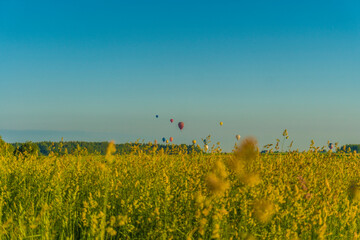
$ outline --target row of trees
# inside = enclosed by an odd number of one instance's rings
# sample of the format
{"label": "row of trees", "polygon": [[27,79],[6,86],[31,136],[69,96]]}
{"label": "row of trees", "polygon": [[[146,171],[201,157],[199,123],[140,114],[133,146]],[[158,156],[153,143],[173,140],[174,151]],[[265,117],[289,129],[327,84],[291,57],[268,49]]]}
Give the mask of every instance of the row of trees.
{"label": "row of trees", "polygon": [[[38,155],[38,154],[47,156],[51,153],[63,154],[67,153],[72,154],[96,154],[105,155],[109,142],[90,142],[76,141],[62,142],[64,141],[56,142],[52,142],[48,141],[38,142],[12,143],[13,144],[7,143],[0,138],[0,156],[6,156],[22,154]],[[194,151],[199,152],[203,151],[198,146],[181,144],[183,145],[152,145],[140,143],[127,143],[123,144],[116,144],[116,154],[127,154],[133,152],[134,150],[147,152],[152,151],[165,151],[168,153],[178,153],[180,150],[189,153]],[[337,149],[337,152],[360,152],[360,144],[347,144]]]}
{"label": "row of trees", "polygon": [[339,153],[339,151],[344,152],[352,152],[356,151],[358,154],[360,150],[360,144],[347,144],[345,145],[344,145],[337,150]]}
{"label": "row of trees", "polygon": [[7,156],[13,154],[15,149],[11,144],[7,143],[6,142],[2,140],[1,135],[0,137],[0,156]]}
{"label": "row of trees", "polygon": [[[59,154],[96,154],[105,155],[107,147],[110,142],[88,142],[76,141],[62,142],[64,141],[56,142],[52,142],[48,141],[38,142],[14,143],[10,144],[3,141],[0,136],[0,150],[5,152],[0,154],[2,155],[17,154],[21,153],[22,154],[39,155],[37,154],[48,156],[51,152]],[[124,144],[116,144],[116,154],[128,154],[134,151],[142,151],[146,152],[155,151],[165,151],[168,153],[175,153],[180,150],[187,153],[194,152],[200,152],[202,151],[198,146],[181,144],[182,145],[156,145],[140,143],[126,143]]]}

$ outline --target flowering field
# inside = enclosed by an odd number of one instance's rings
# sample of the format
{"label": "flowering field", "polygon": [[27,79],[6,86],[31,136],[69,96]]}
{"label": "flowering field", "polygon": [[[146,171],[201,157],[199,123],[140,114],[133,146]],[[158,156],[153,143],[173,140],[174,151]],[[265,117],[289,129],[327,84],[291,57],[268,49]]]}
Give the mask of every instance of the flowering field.
{"label": "flowering field", "polygon": [[200,153],[149,151],[134,149],[133,153],[125,155],[114,155],[114,145],[110,142],[106,156],[79,154],[51,154],[47,156],[0,156],[0,239],[357,239],[360,228],[360,186],[360,163],[359,155],[355,153],[348,154],[320,153],[314,148],[306,152],[290,152],[283,154],[259,154],[255,139],[247,138],[242,141],[233,154],[212,153],[208,154]]}

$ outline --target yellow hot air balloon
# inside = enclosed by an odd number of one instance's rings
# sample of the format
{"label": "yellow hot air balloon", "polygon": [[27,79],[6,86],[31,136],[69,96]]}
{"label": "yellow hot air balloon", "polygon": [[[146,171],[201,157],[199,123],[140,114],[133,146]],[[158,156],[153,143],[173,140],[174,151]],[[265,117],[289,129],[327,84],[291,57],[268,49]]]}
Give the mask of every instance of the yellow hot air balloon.
{"label": "yellow hot air balloon", "polygon": [[206,152],[208,149],[208,145],[205,145],[204,147]]}
{"label": "yellow hot air balloon", "polygon": [[195,145],[196,144],[196,140],[194,140],[191,142]]}
{"label": "yellow hot air balloon", "polygon": [[169,143],[169,140],[166,140],[166,143]]}
{"label": "yellow hot air balloon", "polygon": [[223,122],[220,122],[220,126],[224,125],[223,124]]}
{"label": "yellow hot air balloon", "polygon": [[241,137],[238,133],[236,136],[237,141],[238,139],[239,141]]}

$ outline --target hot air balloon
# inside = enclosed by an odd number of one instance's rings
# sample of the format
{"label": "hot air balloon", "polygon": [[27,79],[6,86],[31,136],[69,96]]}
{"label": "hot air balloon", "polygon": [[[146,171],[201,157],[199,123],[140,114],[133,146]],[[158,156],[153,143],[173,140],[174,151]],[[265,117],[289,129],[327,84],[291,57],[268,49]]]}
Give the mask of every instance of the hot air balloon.
{"label": "hot air balloon", "polygon": [[174,120],[172,119],[170,119],[170,121],[172,124]]}
{"label": "hot air balloon", "polygon": [[178,125],[178,126],[181,131],[184,127],[184,123],[183,122],[179,122]]}
{"label": "hot air balloon", "polygon": [[173,141],[173,137],[172,137],[169,138],[171,143]]}
{"label": "hot air balloon", "polygon": [[238,139],[239,141],[241,137],[238,133],[236,136],[237,141]]}
{"label": "hot air balloon", "polygon": [[223,124],[223,122],[220,122],[220,126],[224,125]]}
{"label": "hot air balloon", "polygon": [[208,145],[205,145],[204,147],[206,152],[208,149]]}
{"label": "hot air balloon", "polygon": [[158,116],[160,115],[156,115],[156,118],[160,117]]}
{"label": "hot air balloon", "polygon": [[166,140],[166,143],[169,143],[169,140]]}
{"label": "hot air balloon", "polygon": [[332,150],[334,146],[334,144],[333,143],[329,143],[329,149],[331,149]]}
{"label": "hot air balloon", "polygon": [[194,140],[191,142],[195,145],[196,144],[196,140]]}
{"label": "hot air balloon", "polygon": [[157,144],[157,140],[154,140],[154,144],[156,145]]}
{"label": "hot air balloon", "polygon": [[166,141],[165,137],[163,137],[162,140],[164,143]]}

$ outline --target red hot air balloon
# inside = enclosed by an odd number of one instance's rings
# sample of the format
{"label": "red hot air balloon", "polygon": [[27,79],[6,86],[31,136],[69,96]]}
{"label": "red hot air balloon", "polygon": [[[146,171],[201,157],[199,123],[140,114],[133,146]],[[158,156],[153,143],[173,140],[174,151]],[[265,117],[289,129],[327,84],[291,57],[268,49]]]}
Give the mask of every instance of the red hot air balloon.
{"label": "red hot air balloon", "polygon": [[178,125],[178,126],[181,131],[184,127],[184,123],[183,122],[179,122]]}
{"label": "red hot air balloon", "polygon": [[173,141],[173,137],[171,137],[169,139],[171,143]]}
{"label": "red hot air balloon", "polygon": [[170,121],[172,124],[174,120],[172,119],[170,119]]}

